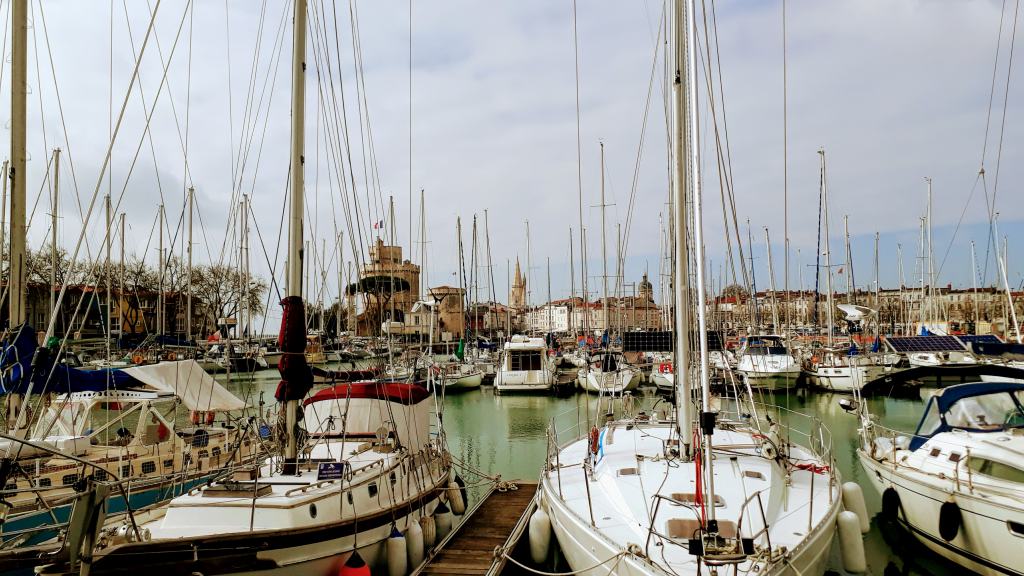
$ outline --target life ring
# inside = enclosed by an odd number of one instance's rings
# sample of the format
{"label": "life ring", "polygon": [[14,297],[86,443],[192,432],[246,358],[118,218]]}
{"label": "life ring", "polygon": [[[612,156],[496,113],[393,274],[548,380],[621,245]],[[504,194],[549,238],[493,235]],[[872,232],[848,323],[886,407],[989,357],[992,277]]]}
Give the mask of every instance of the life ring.
{"label": "life ring", "polygon": [[144,360],[143,356],[140,354],[136,354],[132,356],[132,363],[135,364],[141,364]]}
{"label": "life ring", "polygon": [[175,361],[177,358],[176,353],[172,351],[173,352],[169,352],[166,356],[167,361]]}
{"label": "life ring", "polygon": [[597,455],[599,448],[599,443],[600,433],[597,427],[595,425],[590,431],[590,449],[591,453]]}
{"label": "life ring", "polygon": [[962,514],[958,505],[953,501],[946,501],[940,506],[939,521],[939,533],[945,541],[951,541],[956,538],[962,524]]}

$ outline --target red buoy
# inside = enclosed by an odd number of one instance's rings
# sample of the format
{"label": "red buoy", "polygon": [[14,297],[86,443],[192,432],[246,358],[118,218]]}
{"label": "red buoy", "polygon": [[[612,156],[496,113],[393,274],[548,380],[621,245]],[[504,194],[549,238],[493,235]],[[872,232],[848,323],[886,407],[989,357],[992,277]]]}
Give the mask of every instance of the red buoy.
{"label": "red buoy", "polygon": [[371,576],[371,572],[369,567],[365,562],[357,551],[354,551],[345,563],[340,569],[338,573],[339,576]]}

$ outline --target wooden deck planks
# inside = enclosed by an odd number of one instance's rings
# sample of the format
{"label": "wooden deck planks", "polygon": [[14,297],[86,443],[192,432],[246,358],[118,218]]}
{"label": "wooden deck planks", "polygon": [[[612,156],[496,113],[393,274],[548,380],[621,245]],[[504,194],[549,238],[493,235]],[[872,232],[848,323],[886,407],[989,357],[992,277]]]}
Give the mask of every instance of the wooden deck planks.
{"label": "wooden deck planks", "polygon": [[481,576],[487,573],[494,561],[493,551],[495,547],[504,545],[515,527],[533,499],[537,487],[536,483],[518,483],[518,490],[503,492],[493,491],[478,509],[458,527],[458,532],[441,551],[437,552],[420,571],[421,574],[462,576]]}

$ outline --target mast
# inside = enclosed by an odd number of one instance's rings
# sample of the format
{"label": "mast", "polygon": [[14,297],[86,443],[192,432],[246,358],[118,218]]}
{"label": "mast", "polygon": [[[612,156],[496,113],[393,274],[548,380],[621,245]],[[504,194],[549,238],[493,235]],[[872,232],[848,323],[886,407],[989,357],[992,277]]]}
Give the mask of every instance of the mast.
{"label": "mast", "polygon": [[494,282],[494,276],[492,258],[489,234],[489,221],[488,210],[484,209],[485,219],[485,236],[487,259],[487,264],[489,284],[489,297],[490,303],[488,306],[488,314],[491,318],[492,326],[492,330],[496,324],[494,314],[494,305],[496,302],[496,288]]}
{"label": "mast", "polygon": [[[697,95],[696,28],[694,0],[687,0],[686,5],[686,64],[687,70],[685,86],[686,92],[685,101],[687,105],[686,153],[688,163],[686,177],[687,188],[692,204],[694,258],[696,271],[695,284],[697,291],[696,303],[698,324],[697,328],[700,354],[698,364],[702,401],[700,424],[704,450],[703,461],[706,467],[706,502],[715,503],[715,491],[713,467],[712,440],[715,423],[715,414],[712,410],[708,366],[707,311],[706,300],[702,219],[702,203],[698,133]],[[706,529],[712,533],[718,533],[715,506],[711,504],[708,508]],[[686,236],[677,236],[676,243],[685,244]],[[689,303],[677,301],[677,306],[683,307]],[[689,333],[689,326],[683,326],[684,333]],[[682,211],[686,203],[679,202]],[[677,340],[682,340],[682,334],[678,334]]]}
{"label": "mast", "polygon": [[552,321],[552,312],[551,289],[550,259],[551,257],[547,257],[547,329],[548,333],[553,332]]}
{"label": "mast", "polygon": [[58,251],[57,246],[58,232],[57,234],[58,221],[60,158],[61,148],[55,148],[53,152],[54,165],[53,180],[53,191],[51,209],[51,278],[49,294],[49,307],[51,318],[49,323],[53,323],[52,317],[55,313],[55,291],[57,288]]}
{"label": "mast", "polygon": [[124,303],[126,300],[124,296],[125,292],[125,229],[126,213],[122,212],[120,215],[120,226],[119,275],[119,284],[120,288],[118,298],[118,327],[119,333],[123,333],[124,327]]}
{"label": "mast", "polygon": [[847,303],[853,303],[854,300],[852,292],[856,289],[852,282],[853,277],[852,268],[849,233],[848,228],[848,215],[844,215],[844,228],[846,264],[846,274],[845,278],[846,288],[846,297]]}
{"label": "mast", "polygon": [[971,246],[971,264],[972,274],[973,296],[974,319],[975,327],[975,333],[977,333],[978,326],[980,319],[979,315],[978,294],[977,272],[976,261],[975,243],[973,239],[970,244]]}
{"label": "mast", "polygon": [[[158,229],[159,233],[158,264],[158,294],[157,300],[158,304],[157,313],[157,335],[160,336],[164,334],[164,290],[163,286],[164,278],[164,246],[163,242],[164,220],[164,205],[160,204],[158,210]],[[109,208],[110,196],[107,194],[108,210],[109,214]],[[108,262],[109,260],[109,242],[108,244]]]}
{"label": "mast", "polygon": [[605,179],[605,161],[604,146],[603,142],[599,142],[600,146],[600,181],[601,203],[601,227],[602,249],[602,270],[603,292],[603,329],[610,345],[610,339],[608,287],[607,262],[606,246],[607,242],[606,235],[606,228]]}
{"label": "mast", "polygon": [[932,211],[932,179],[926,176],[927,188],[927,253],[926,251],[928,266],[928,294],[929,322],[936,320],[937,315],[933,309],[934,305],[934,284],[935,282],[933,260],[933,238],[932,234],[933,230]]}
{"label": "mast", "polygon": [[[303,168],[304,138],[304,114],[306,51],[306,0],[295,0],[293,16],[293,40],[291,113],[290,174],[290,192],[288,251],[287,296],[301,298],[303,291],[303,224],[304,179]],[[295,431],[297,416],[298,400],[288,399],[285,404],[286,439],[284,453],[284,474],[297,474],[297,461],[298,447]]]}
{"label": "mast", "polygon": [[767,226],[764,227],[765,235],[769,277],[772,294],[772,316],[774,329],[775,333],[780,333],[780,329],[775,280],[770,242],[769,231]]}
{"label": "mast", "polygon": [[[343,276],[343,266],[344,268],[342,246],[343,248],[343,232],[339,232],[338,237],[338,257],[337,261],[338,279],[338,301],[335,312],[336,336],[340,341],[342,329],[342,321],[341,316],[343,308],[344,281]],[[411,214],[411,204],[410,206],[410,216]],[[410,241],[410,250],[411,248],[411,239]]]}
{"label": "mast", "polygon": [[833,292],[831,270],[830,247],[829,209],[828,196],[825,151],[822,147],[819,151],[821,188],[823,200],[825,251],[824,249],[825,262],[827,298],[826,303],[826,316],[827,342],[829,347],[833,347],[833,333],[834,329],[833,306]]}
{"label": "mast", "polygon": [[[194,203],[194,187],[189,187],[187,201],[188,205],[187,209],[188,215],[188,231],[186,252],[187,256],[187,269],[186,280],[187,284],[186,299],[186,315],[185,319],[186,333],[186,341],[191,341],[192,337],[192,289],[193,255],[193,225]],[[123,238],[123,228],[122,230],[122,240]]]}
{"label": "mast", "polygon": [[527,264],[525,294],[525,308],[529,310],[531,303],[531,295],[532,283],[531,272],[532,268],[531,259],[531,242],[529,221],[525,220],[526,237],[527,247]]}
{"label": "mast", "polygon": [[[9,283],[9,315],[8,328],[13,329],[22,325],[26,320],[25,298],[26,216],[26,129],[28,4],[27,0],[12,0],[11,16],[12,26],[11,85],[11,126],[10,176],[12,183],[10,214],[11,219],[10,234]],[[18,434],[25,433],[26,423],[19,413],[23,398],[22,394],[12,394],[8,405],[8,430]]]}
{"label": "mast", "polygon": [[570,225],[569,230],[569,257],[570,271],[570,295],[568,315],[568,326],[569,332],[574,334],[574,338],[576,337],[575,330],[574,314],[575,310],[575,282],[574,253],[572,228]]}
{"label": "mast", "polygon": [[[674,66],[672,132],[672,205],[675,224],[674,261],[674,312],[676,333],[673,365],[675,374],[677,401],[677,423],[679,438],[683,446],[680,457],[688,463],[692,458],[692,418],[691,387],[689,367],[690,329],[688,252],[685,240],[687,236],[687,224],[684,211],[687,204],[685,132],[688,128],[687,119],[684,115],[685,99],[683,81],[683,75],[688,51],[684,41],[686,37],[684,30],[689,19],[684,15],[683,2],[678,0],[674,5],[673,25],[674,33]],[[688,0],[686,12],[690,11]]]}
{"label": "mast", "polygon": [[112,207],[110,195],[105,195],[105,221],[106,231],[104,240],[105,250],[104,275],[106,282],[106,315],[104,331],[106,338],[106,359],[111,360],[111,345],[112,335],[110,331],[110,325],[112,293],[112,280],[111,259],[113,224]]}

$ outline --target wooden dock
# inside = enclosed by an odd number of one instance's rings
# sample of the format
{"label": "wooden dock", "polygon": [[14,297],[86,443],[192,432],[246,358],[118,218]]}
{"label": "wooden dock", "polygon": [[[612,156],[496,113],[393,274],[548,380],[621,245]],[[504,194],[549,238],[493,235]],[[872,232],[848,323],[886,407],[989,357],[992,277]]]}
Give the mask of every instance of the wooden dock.
{"label": "wooden dock", "polygon": [[505,558],[494,558],[495,547],[502,546],[511,549],[523,534],[534,507],[534,498],[537,487],[537,482],[511,482],[519,489],[502,491],[495,486],[468,512],[464,519],[435,549],[412,575],[467,575],[478,576],[499,574],[505,563]]}

